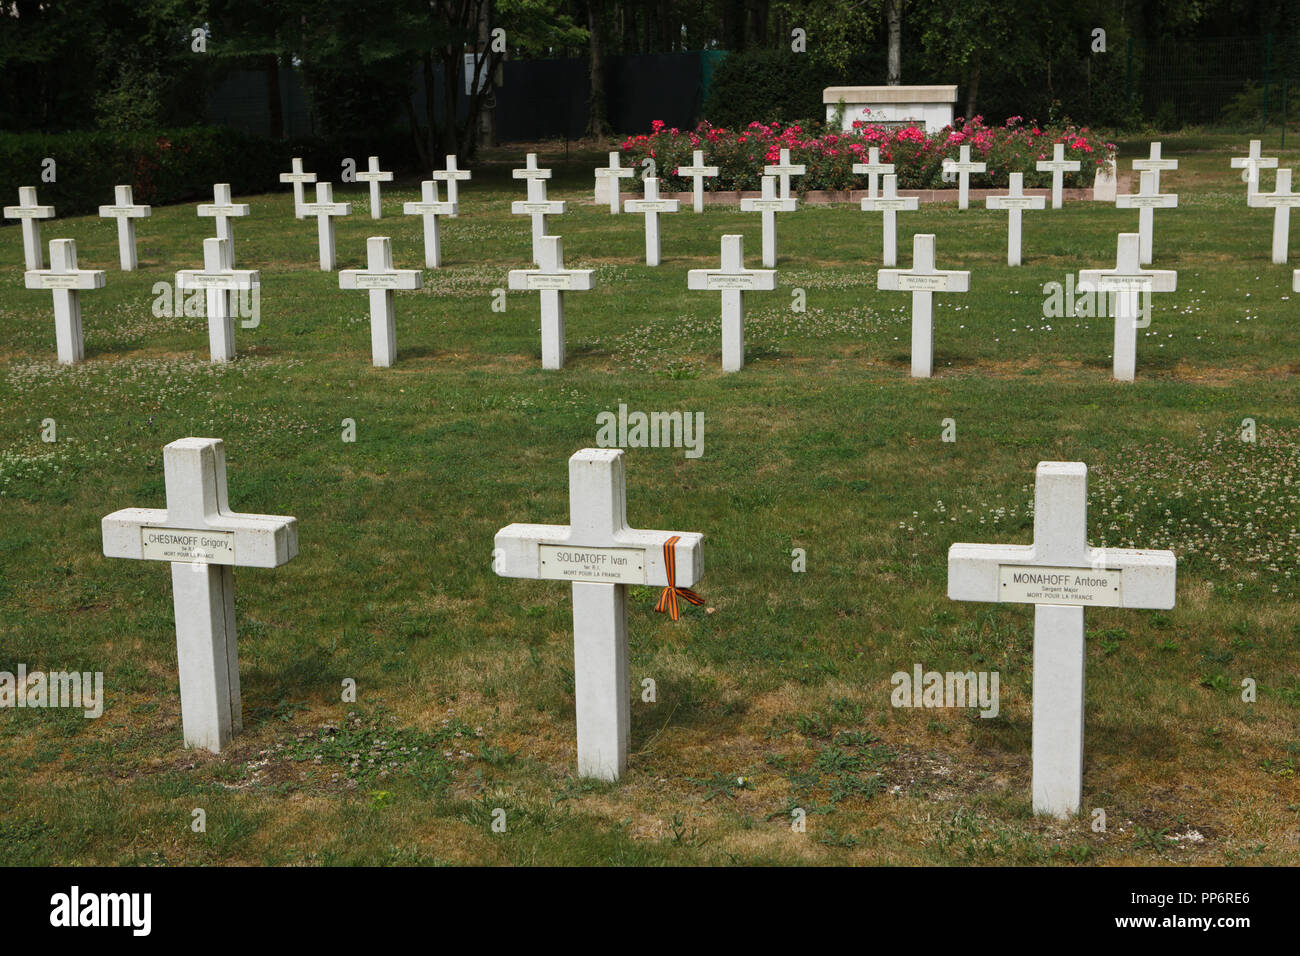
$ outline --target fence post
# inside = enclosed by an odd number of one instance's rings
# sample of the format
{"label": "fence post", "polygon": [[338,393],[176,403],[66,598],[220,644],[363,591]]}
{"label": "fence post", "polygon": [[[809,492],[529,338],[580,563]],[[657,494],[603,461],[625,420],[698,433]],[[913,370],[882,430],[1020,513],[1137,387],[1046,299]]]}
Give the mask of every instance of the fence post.
{"label": "fence post", "polygon": [[1132,76],[1133,54],[1133,37],[1131,33],[1128,37],[1127,48],[1125,93],[1126,97],[1126,122],[1132,111]]}
{"label": "fence post", "polygon": [[1264,72],[1264,87],[1263,112],[1261,129],[1267,129],[1269,111],[1269,100],[1271,76],[1271,65],[1273,41],[1273,35],[1270,31],[1266,36]]}

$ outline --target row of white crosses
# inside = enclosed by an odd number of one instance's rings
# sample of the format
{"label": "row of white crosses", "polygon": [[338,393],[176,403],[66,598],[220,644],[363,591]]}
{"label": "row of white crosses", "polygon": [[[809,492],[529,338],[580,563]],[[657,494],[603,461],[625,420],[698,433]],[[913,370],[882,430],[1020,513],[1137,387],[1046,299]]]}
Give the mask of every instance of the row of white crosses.
{"label": "row of white crosses", "polygon": [[[45,268],[39,220],[55,218],[55,207],[38,203],[36,187],[19,187],[19,205],[3,207],[4,218],[21,220],[26,270],[37,270]],[[119,259],[122,271],[134,271],[138,265],[134,220],[151,216],[151,206],[135,204],[131,185],[116,185],[115,190],[115,204],[99,206],[99,217],[114,218],[118,221]]]}
{"label": "row of white crosses", "polygon": [[[953,544],[948,557],[948,597],[954,600],[1031,604],[1035,606],[1032,738],[1032,811],[1067,818],[1081,807],[1086,660],[1085,611],[1087,606],[1170,609],[1176,600],[1176,558],[1171,551],[1089,547],[1087,531],[1087,466],[1080,462],[1040,462],[1036,471],[1033,544]],[[638,530],[627,525],[624,451],[617,449],[583,449],[569,458],[569,525],[511,524],[496,532],[492,568],[502,577],[568,581],[572,588],[578,775],[616,782],[627,768],[631,718],[627,612],[628,585],[664,587],[657,609],[674,608],[677,597],[700,603],[691,588],[703,577],[702,533]],[[279,568],[298,554],[297,520],[290,516],[233,513],[228,506],[225,449],[220,439],[185,438],[164,446],[166,509],[126,508],[102,518],[103,554],[112,558],[166,561],[171,565],[184,745],[220,752],[243,727],[233,588],[233,567]]]}
{"label": "row of white crosses", "polygon": [[[335,217],[351,215],[351,203],[334,202],[331,183],[317,183],[316,174],[304,172],[302,158],[293,158],[291,173],[280,173],[280,181],[293,184],[296,219],[315,217],[318,221],[319,262],[322,271],[332,271],[336,268]],[[445,170],[436,170],[421,185],[421,201],[403,203],[403,214],[422,216],[426,267],[438,269],[441,265],[441,249],[438,216],[458,217],[458,182],[471,179],[471,171],[458,169],[455,155],[447,155]],[[370,183],[372,218],[380,218],[379,182],[392,180],[392,173],[378,171],[378,157],[370,157],[370,171],[357,174],[357,178]],[[304,198],[304,184],[316,183],[316,201],[309,204]],[[438,182],[446,182],[447,199],[444,203],[439,197]]]}
{"label": "row of white crosses", "polygon": [[524,167],[512,170],[513,178],[527,180],[527,196],[525,200],[512,202],[511,213],[530,216],[532,237],[532,262],[542,268],[542,238],[547,235],[547,216],[564,214],[567,204],[563,201],[548,200],[546,181],[552,177],[552,171],[538,166],[536,153],[527,153]]}
{"label": "row of white crosses", "polygon": [[[1176,290],[1177,272],[1170,270],[1143,269],[1139,257],[1140,236],[1130,233],[1118,236],[1116,266],[1111,269],[1080,270],[1078,288],[1103,293],[1114,302],[1113,377],[1120,381],[1131,381],[1135,378],[1137,329],[1149,323],[1150,294]],[[935,236],[917,233],[913,238],[913,266],[909,269],[878,269],[879,290],[908,291],[912,293],[911,320],[911,376],[921,378],[931,377],[933,365],[933,297],[936,292],[966,293],[970,287],[970,271],[936,269],[935,264]]]}
{"label": "row of white crosses", "polygon": [[[1262,157],[1261,140],[1250,140],[1248,156],[1231,158],[1231,167],[1243,169],[1242,178],[1247,184],[1247,204],[1252,208],[1274,208],[1274,222],[1272,240],[1272,263],[1285,264],[1288,258],[1290,215],[1291,207],[1300,206],[1300,194],[1292,193],[1292,170],[1279,168],[1277,157]],[[1270,193],[1261,192],[1259,188],[1260,169],[1277,169],[1274,190]],[[1294,271],[1293,276],[1293,291],[1300,289],[1300,271]]]}

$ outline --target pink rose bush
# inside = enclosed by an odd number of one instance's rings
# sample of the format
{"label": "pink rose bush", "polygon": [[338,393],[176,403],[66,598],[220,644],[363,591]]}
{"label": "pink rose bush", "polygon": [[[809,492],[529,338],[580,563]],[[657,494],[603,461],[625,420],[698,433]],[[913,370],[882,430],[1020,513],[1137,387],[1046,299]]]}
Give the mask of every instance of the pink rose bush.
{"label": "pink rose bush", "polygon": [[961,145],[970,145],[972,160],[986,162],[987,173],[971,175],[972,188],[1006,187],[1011,172],[1023,172],[1026,187],[1050,187],[1052,173],[1036,171],[1036,162],[1052,158],[1055,143],[1065,144],[1065,158],[1081,160],[1081,172],[1064,174],[1066,188],[1091,186],[1095,172],[1115,147],[1085,127],[1068,125],[1048,129],[1012,116],[1001,126],[987,126],[978,115],[928,135],[922,127],[892,128],[857,120],[849,132],[825,129],[812,133],[797,125],[751,123],[742,130],[729,130],[702,123],[694,130],[671,129],[656,119],[649,134],[628,136],[621,144],[622,164],[641,169],[643,159],[653,159],[663,192],[690,190],[691,179],[677,175],[678,167],[691,165],[693,149],[704,149],[706,164],[720,167],[720,176],[703,181],[707,190],[760,190],[763,166],[778,163],[781,149],[789,149],[791,162],[807,166],[807,175],[792,179],[792,187],[801,194],[811,190],[842,190],[866,188],[868,177],[852,173],[853,164],[867,162],[869,147],[878,146],[881,161],[895,164],[900,189],[957,188],[942,180],[942,160],[958,157]]}

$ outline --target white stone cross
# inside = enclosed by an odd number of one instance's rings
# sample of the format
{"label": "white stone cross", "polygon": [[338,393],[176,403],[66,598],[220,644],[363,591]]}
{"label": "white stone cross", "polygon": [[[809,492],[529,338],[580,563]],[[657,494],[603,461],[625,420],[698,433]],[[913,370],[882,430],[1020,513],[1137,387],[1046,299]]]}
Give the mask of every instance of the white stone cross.
{"label": "white stone cross", "polygon": [[291,172],[279,174],[279,182],[284,183],[291,183],[294,197],[295,218],[300,220],[305,218],[306,214],[303,209],[305,199],[304,184],[317,182],[317,174],[304,171],[302,157],[293,157],[292,162]]}
{"label": "white stone cross", "polygon": [[552,170],[539,168],[537,164],[537,155],[533,153],[526,153],[525,167],[512,170],[512,176],[516,179],[549,179],[552,175]]}
{"label": "white stone cross", "polygon": [[1077,160],[1066,160],[1064,155],[1065,143],[1054,143],[1052,160],[1039,160],[1036,164],[1036,171],[1052,171],[1052,209],[1062,209],[1063,199],[1063,173],[1068,172],[1076,172],[1081,170],[1081,162]]}
{"label": "white stone cross", "polygon": [[609,151],[609,165],[605,167],[596,167],[594,173],[596,180],[596,202],[600,201],[600,192],[603,185],[608,195],[610,213],[616,215],[620,213],[621,209],[619,180],[635,176],[635,169],[622,167],[620,152],[616,151]]}
{"label": "white stone cross", "polygon": [[776,196],[776,179],[772,176],[763,176],[761,194],[759,198],[743,198],[739,206],[743,212],[761,212],[761,224],[762,266],[773,269],[777,263],[777,226],[776,213],[797,210],[798,200],[792,197],[784,198]]}
{"label": "white stone cross", "polygon": [[1175,605],[1176,557],[1171,551],[1089,548],[1087,537],[1087,466],[1080,462],[1039,462],[1036,471],[1033,545],[952,544],[948,558],[948,597],[955,600],[1034,604],[1032,755],[1032,812],[1066,818],[1080,811],[1082,787],[1085,670],[1085,606],[1167,609]]}
{"label": "white stone cross", "polygon": [[118,238],[120,267],[124,271],[134,271],[138,265],[137,250],[134,219],[151,217],[151,206],[134,203],[132,185],[116,185],[115,190],[115,205],[100,205],[99,216],[103,218],[116,218]]}
{"label": "white stone cross", "polygon": [[790,199],[790,176],[803,176],[806,172],[806,166],[802,164],[792,164],[790,160],[790,152],[788,148],[782,148],[779,152],[779,163],[765,166],[763,171],[765,176],[778,176],[780,180],[780,198],[785,199]]}
{"label": "white stone cross", "polygon": [[1247,157],[1232,157],[1230,161],[1231,168],[1242,168],[1242,180],[1248,184],[1248,194],[1258,191],[1259,181],[1259,173],[1261,169],[1278,167],[1278,159],[1274,157],[1262,157],[1261,152],[1261,140],[1249,140],[1249,151]]}
{"label": "white stone cross", "polygon": [[1177,194],[1159,194],[1157,180],[1159,170],[1148,170],[1140,173],[1140,189],[1138,193],[1116,195],[1116,208],[1139,208],[1140,263],[1147,264],[1152,263],[1154,212],[1155,208],[1176,208],[1178,204]]}
{"label": "white stone cross", "polygon": [[1045,197],[1037,195],[1031,196],[1023,194],[1023,172],[1011,172],[1009,176],[1009,191],[1007,195],[986,197],[986,208],[993,210],[1001,209],[1008,211],[1008,241],[1007,264],[1012,267],[1021,265],[1022,231],[1022,214],[1025,209],[1043,209],[1045,205]]}
{"label": "white stone cross", "polygon": [[163,449],[166,509],[126,508],[102,518],[103,553],[106,557],[166,561],[171,565],[184,745],[220,752],[242,728],[233,582],[233,566],[272,568],[285,564],[298,554],[297,525],[295,517],[231,512],[228,504],[224,443],[218,438],[185,438],[168,444]]}
{"label": "white stone cross", "polygon": [[933,297],[935,292],[968,293],[970,285],[970,271],[939,270],[935,269],[935,236],[931,234],[918,234],[913,236],[913,265],[911,269],[878,269],[878,286],[879,290],[912,291],[911,326],[911,377],[931,377],[933,361]]}
{"label": "white stone cross", "polygon": [[721,269],[693,269],[688,271],[688,290],[721,291],[722,367],[724,372],[737,372],[744,366],[744,318],[743,295],[746,290],[774,290],[776,286],[776,272],[771,270],[746,270],[743,261],[743,235],[723,235],[721,242]]}
{"label": "white stone cross", "polygon": [[919,209],[919,197],[901,197],[897,195],[896,188],[897,176],[891,173],[883,176],[883,195],[876,197],[868,197],[861,200],[860,206],[863,211],[880,211],[883,215],[882,264],[887,267],[897,266],[897,228],[896,219],[898,211],[915,211]]}
{"label": "white stone cross", "polygon": [[204,239],[204,268],[200,270],[183,270],[176,273],[176,286],[178,293],[188,290],[205,289],[205,309],[209,328],[210,360],[215,363],[229,362],[235,358],[234,319],[237,310],[235,295],[260,287],[259,271],[233,269],[229,244],[224,240],[217,238]]}
{"label": "white stone cross", "polygon": [[1151,293],[1176,291],[1177,271],[1142,269],[1140,259],[1140,236],[1132,233],[1119,234],[1117,245],[1117,265],[1114,269],[1080,270],[1078,287],[1081,292],[1090,289],[1108,293],[1114,304],[1113,375],[1116,380],[1132,381],[1135,375],[1136,353],[1136,328],[1150,326]]}
{"label": "white stone cross", "polygon": [[363,270],[340,270],[339,275],[339,289],[357,289],[369,291],[372,349],[372,364],[377,367],[391,367],[396,358],[394,290],[416,290],[423,287],[422,270],[400,270],[393,267],[391,244],[389,237],[369,237],[367,241],[367,268]]}
{"label": "white stone cross", "polygon": [[332,183],[322,182],[316,184],[316,201],[312,203],[304,203],[302,209],[305,217],[314,216],[318,221],[319,268],[323,271],[332,271],[336,266],[335,217],[350,215],[352,210],[350,202],[333,202]]}
{"label": "white stone cross", "polygon": [[655,177],[648,177],[643,180],[644,188],[644,198],[625,200],[624,207],[626,212],[644,212],[646,261],[647,266],[659,266],[661,259],[659,217],[661,213],[675,213],[680,211],[680,200],[661,199],[659,195],[659,179]]}
{"label": "white stone cross", "polygon": [[870,146],[868,152],[868,163],[854,163],[851,171],[855,174],[868,176],[869,185],[868,198],[875,199],[878,194],[878,180],[881,175],[891,175],[895,173],[895,165],[891,163],[881,163],[879,157],[879,146]]}
{"label": "white stone cross", "polygon": [[432,172],[431,178],[436,181],[446,181],[447,199],[455,208],[449,215],[450,218],[458,218],[458,187],[459,181],[469,181],[472,177],[471,171],[458,169],[457,158],[453,153],[445,156],[446,169],[440,171],[436,170]]}
{"label": "white stone cross", "polygon": [[968,209],[969,187],[969,173],[986,171],[986,162],[971,161],[970,156],[971,148],[969,144],[962,144],[959,149],[959,159],[955,161],[951,159],[943,159],[942,164],[942,169],[945,176],[957,175],[959,185],[959,209],[964,210]]}
{"label": "white stone cross", "polygon": [[443,214],[453,218],[457,212],[457,204],[453,201],[441,202],[438,193],[438,182],[434,180],[422,181],[422,201],[404,203],[403,208],[404,215],[419,215],[423,217],[423,231],[426,268],[439,268],[441,264],[440,232],[437,218]]}
{"label": "white stone cross", "polygon": [[364,171],[359,171],[355,173],[356,180],[369,183],[371,219],[380,219],[382,215],[382,206],[380,188],[380,182],[391,182],[394,174],[390,171],[380,171],[379,166],[379,158],[371,155],[368,159],[368,169]]}
{"label": "white stone cross", "polygon": [[529,178],[527,186],[528,198],[524,201],[513,201],[511,208],[512,214],[530,216],[531,222],[533,263],[541,267],[541,242],[547,233],[546,216],[551,215],[563,215],[566,210],[566,201],[548,201],[546,181],[542,178]]}
{"label": "white stone cross", "polygon": [[37,192],[35,187],[19,187],[19,204],[15,206],[4,206],[3,211],[4,219],[21,219],[26,271],[44,269],[44,252],[41,240],[40,220],[54,218],[56,209],[52,206],[41,206],[37,200]]}
{"label": "white stone cross", "polygon": [[721,171],[718,166],[705,166],[703,150],[693,150],[693,160],[691,166],[678,166],[677,175],[684,177],[690,177],[693,181],[692,193],[693,197],[693,211],[702,214],[704,205],[704,188],[703,179],[717,177]]}
{"label": "white stone cross", "polygon": [[1178,168],[1178,160],[1162,159],[1160,142],[1151,142],[1149,158],[1132,160],[1132,169],[1139,171],[1149,171],[1154,174],[1153,185],[1153,192],[1159,193],[1160,184],[1160,171],[1165,170],[1174,170]]}
{"label": "white stone cross", "polygon": [[81,290],[103,288],[106,282],[104,270],[78,270],[75,240],[57,239],[50,242],[50,269],[27,270],[24,274],[25,287],[29,289],[52,289],[55,320],[57,359],[62,364],[74,364],[83,360],[84,354],[81,310],[79,296]]}
{"label": "white stone cross", "polygon": [[1256,191],[1248,195],[1248,205],[1257,208],[1274,208],[1274,223],[1272,243],[1272,263],[1277,264],[1285,264],[1288,256],[1290,212],[1292,207],[1300,206],[1300,195],[1291,191],[1292,169],[1277,169],[1275,181],[1275,190],[1271,192]]}
{"label": "white stone cross", "polygon": [[[630,711],[627,627],[627,585],[690,588],[702,577],[702,535],[698,533],[632,529],[627,525],[624,453],[621,449],[582,449],[569,459],[570,525],[511,524],[497,532],[494,542],[494,570],[499,576],[568,581],[572,583],[578,776],[616,781],[626,769],[630,726]],[[670,579],[663,548],[675,537],[671,546],[674,568]]]}
{"label": "white stone cross", "polygon": [[214,184],[214,202],[210,204],[199,204],[197,208],[198,216],[215,218],[217,237],[226,240],[230,247],[232,263],[233,263],[235,246],[232,219],[249,216],[251,207],[247,204],[237,204],[232,202],[230,185],[226,183]]}
{"label": "white stone cross", "polygon": [[542,365],[544,369],[562,369],[565,361],[565,321],[563,295],[566,291],[587,291],[591,289],[593,269],[564,269],[562,242],[559,236],[544,236],[540,239],[538,268],[533,270],[511,270],[508,274],[508,288],[512,290],[540,291],[540,301],[542,349]]}

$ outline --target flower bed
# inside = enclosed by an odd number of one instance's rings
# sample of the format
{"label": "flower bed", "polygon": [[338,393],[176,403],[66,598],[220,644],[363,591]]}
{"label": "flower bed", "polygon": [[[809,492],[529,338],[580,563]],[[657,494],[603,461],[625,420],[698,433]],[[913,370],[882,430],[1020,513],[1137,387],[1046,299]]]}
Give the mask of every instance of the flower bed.
{"label": "flower bed", "polygon": [[700,124],[694,131],[666,127],[662,121],[655,121],[649,134],[628,137],[621,145],[622,165],[642,169],[644,159],[652,159],[663,191],[689,191],[693,180],[675,174],[679,166],[691,166],[693,149],[703,149],[706,164],[719,167],[720,175],[704,181],[706,190],[759,190],[764,165],[777,163],[780,149],[789,149],[791,162],[807,166],[807,175],[792,179],[792,188],[802,194],[812,190],[841,190],[866,188],[868,177],[852,173],[853,164],[867,161],[869,147],[878,146],[882,162],[895,163],[899,189],[956,189],[956,183],[942,180],[942,160],[958,157],[960,145],[970,144],[972,160],[986,162],[988,172],[970,175],[971,188],[1006,187],[1011,172],[1023,172],[1026,187],[1050,187],[1052,173],[1036,171],[1036,161],[1052,158],[1054,143],[1065,144],[1065,158],[1081,160],[1081,172],[1064,174],[1066,188],[1091,187],[1096,171],[1115,147],[1084,127],[1065,126],[1047,130],[1014,116],[1003,126],[985,126],[979,116],[928,135],[919,127],[891,129],[858,120],[850,132],[823,131],[813,134],[796,125],[752,123],[740,132]]}

